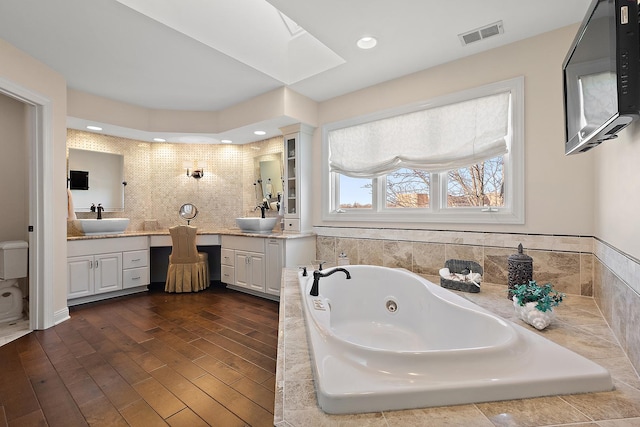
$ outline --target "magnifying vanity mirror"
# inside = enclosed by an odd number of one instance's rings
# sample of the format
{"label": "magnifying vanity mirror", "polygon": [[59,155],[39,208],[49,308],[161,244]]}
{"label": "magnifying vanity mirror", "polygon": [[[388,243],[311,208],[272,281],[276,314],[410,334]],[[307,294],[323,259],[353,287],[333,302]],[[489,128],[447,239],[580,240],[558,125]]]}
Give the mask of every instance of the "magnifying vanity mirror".
{"label": "magnifying vanity mirror", "polygon": [[179,215],[182,219],[186,220],[188,225],[189,225],[191,220],[192,220],[197,216],[198,212],[198,210],[196,206],[190,203],[187,203],[182,205],[179,210]]}
{"label": "magnifying vanity mirror", "polygon": [[124,156],[116,154],[69,148],[68,171],[69,187],[72,193],[76,212],[89,212],[92,204],[96,205],[101,204],[105,211],[118,212],[124,211],[124,188],[126,184],[124,180]]}

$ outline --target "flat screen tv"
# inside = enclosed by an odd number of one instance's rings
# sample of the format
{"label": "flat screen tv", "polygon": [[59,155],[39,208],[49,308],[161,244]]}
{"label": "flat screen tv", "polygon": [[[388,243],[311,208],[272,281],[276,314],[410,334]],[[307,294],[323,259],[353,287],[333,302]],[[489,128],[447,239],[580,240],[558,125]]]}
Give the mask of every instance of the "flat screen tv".
{"label": "flat screen tv", "polygon": [[640,47],[637,0],[593,0],[567,55],[563,64],[565,127],[566,134],[565,151],[566,155],[585,152],[605,141],[616,137],[618,132],[640,116]]}
{"label": "flat screen tv", "polygon": [[69,188],[72,190],[89,190],[89,178],[88,176],[89,172],[87,171],[69,170],[70,176],[69,180],[70,184]]}

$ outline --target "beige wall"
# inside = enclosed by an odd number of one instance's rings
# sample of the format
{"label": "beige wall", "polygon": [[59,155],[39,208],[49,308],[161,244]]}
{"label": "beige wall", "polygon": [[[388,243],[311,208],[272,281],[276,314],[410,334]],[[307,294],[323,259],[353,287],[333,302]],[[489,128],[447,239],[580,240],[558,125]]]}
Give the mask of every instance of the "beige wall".
{"label": "beige wall", "polygon": [[[520,76],[525,76],[525,160],[526,164],[525,193],[526,216],[524,225],[414,224],[411,228],[499,231],[554,234],[591,235],[593,228],[593,158],[588,155],[564,157],[564,137],[561,64],[577,29],[571,26],[463,59],[455,61],[321,103],[319,109],[319,125],[416,102],[498,81]],[[320,197],[314,199],[314,224],[329,226],[338,224],[321,222]],[[321,158],[321,129],[314,134],[314,158]],[[320,173],[319,162],[314,162],[313,179],[316,193],[320,194]],[[345,223],[341,225],[361,226],[365,224]]]}
{"label": "beige wall", "polygon": [[47,99],[51,102],[52,110],[52,128],[44,130],[50,135],[52,146],[47,148],[47,152],[53,157],[53,170],[44,172],[48,183],[53,186],[52,195],[52,206],[45,207],[51,219],[52,242],[48,242],[53,246],[45,249],[53,252],[52,269],[53,277],[47,277],[48,282],[53,285],[53,302],[47,301],[54,315],[66,311],[66,208],[67,204],[66,187],[65,137],[66,133],[66,82],[62,76],[42,63],[25,54],[6,42],[0,39],[0,79],[4,80]]}
{"label": "beige wall", "polygon": [[[164,229],[183,222],[178,216],[179,207],[185,203],[194,203],[200,212],[191,224],[203,229],[227,228],[235,227],[235,217],[257,214],[252,210],[256,203],[254,182],[258,175],[255,161],[257,157],[282,153],[284,140],[280,137],[243,145],[180,144],[152,143],[69,129],[67,133],[67,147],[124,155],[124,178],[127,183],[125,190],[125,212],[106,212],[104,217],[123,217],[130,218],[129,232],[147,229],[155,223],[157,228]],[[183,166],[184,162],[198,160],[198,165],[205,165],[204,177],[198,180],[187,176]],[[78,218],[92,217],[96,214],[78,212]],[[70,235],[78,232],[69,223]]]}
{"label": "beige wall", "polygon": [[640,215],[640,124],[636,122],[628,128],[622,131],[617,139],[606,142],[589,152],[595,157],[595,174],[597,178],[595,183],[596,197],[594,205],[595,217],[594,235],[624,252],[640,260],[640,228],[637,219]]}
{"label": "beige wall", "polygon": [[27,228],[28,224],[28,185],[29,179],[27,159],[26,115],[26,109],[25,104],[7,96],[0,94],[0,149],[2,153],[0,157],[0,198],[2,202],[0,206],[0,241],[13,240],[28,240]]}

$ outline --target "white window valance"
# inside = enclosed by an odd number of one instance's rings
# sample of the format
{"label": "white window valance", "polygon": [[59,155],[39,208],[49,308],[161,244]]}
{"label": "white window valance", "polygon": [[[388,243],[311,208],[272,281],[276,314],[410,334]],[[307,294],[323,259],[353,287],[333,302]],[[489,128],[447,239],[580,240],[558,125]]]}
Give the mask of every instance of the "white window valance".
{"label": "white window valance", "polygon": [[421,169],[435,172],[465,167],[506,153],[509,121],[510,91],[470,100],[386,118],[343,128],[330,130],[327,135],[329,146],[329,165],[331,171],[353,177],[371,178],[389,173],[399,168]]}

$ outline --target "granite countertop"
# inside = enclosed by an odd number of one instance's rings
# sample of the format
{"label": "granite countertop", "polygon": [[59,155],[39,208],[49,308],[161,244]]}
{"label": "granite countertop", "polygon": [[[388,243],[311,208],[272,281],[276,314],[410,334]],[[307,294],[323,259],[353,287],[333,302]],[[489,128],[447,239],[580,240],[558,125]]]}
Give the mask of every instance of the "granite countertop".
{"label": "granite countertop", "polygon": [[[266,238],[287,239],[294,239],[315,236],[314,232],[303,232],[299,233],[293,232],[272,232],[268,234],[250,233],[246,233],[237,228],[220,228],[216,229],[199,229],[197,232],[198,235],[223,235]],[[169,229],[149,231],[128,231],[124,233],[116,234],[86,235],[79,235],[67,236],[67,241],[84,240],[112,238],[133,237],[140,236],[170,236]]]}

